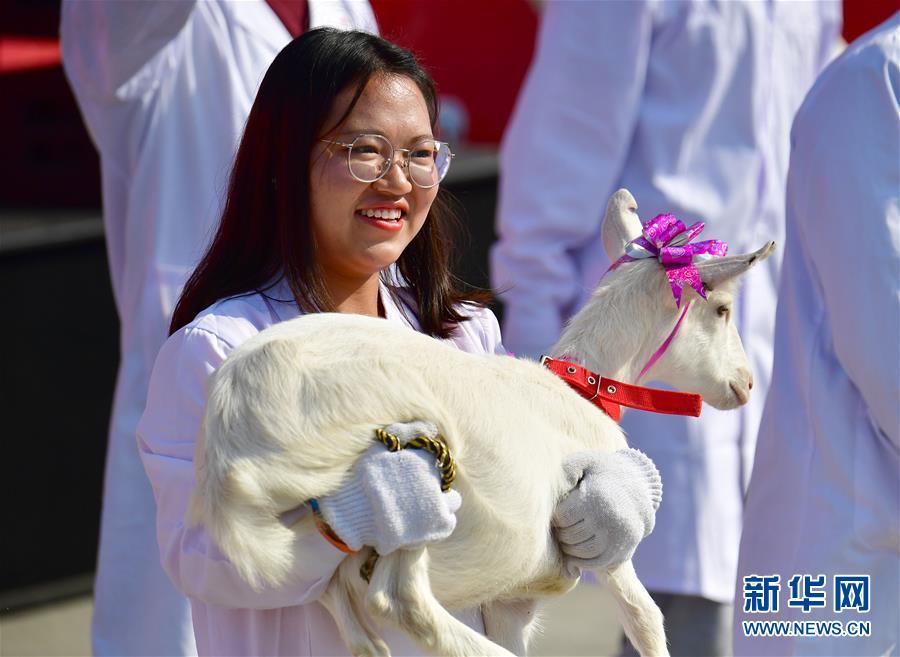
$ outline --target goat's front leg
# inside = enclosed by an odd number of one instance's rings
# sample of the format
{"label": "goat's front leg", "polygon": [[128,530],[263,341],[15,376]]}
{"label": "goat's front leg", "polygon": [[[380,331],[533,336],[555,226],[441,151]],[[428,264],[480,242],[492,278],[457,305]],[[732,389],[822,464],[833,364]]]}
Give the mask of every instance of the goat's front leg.
{"label": "goat's front leg", "polygon": [[607,585],[618,606],[620,618],[625,634],[642,657],[667,657],[668,653],[664,628],[663,615],[637,576],[631,561],[627,561],[609,571],[596,571]]}
{"label": "goat's front leg", "polygon": [[527,655],[529,645],[537,623],[538,618],[537,601],[533,599],[494,601],[483,606],[482,611],[486,634],[489,639],[517,655],[522,656]]}

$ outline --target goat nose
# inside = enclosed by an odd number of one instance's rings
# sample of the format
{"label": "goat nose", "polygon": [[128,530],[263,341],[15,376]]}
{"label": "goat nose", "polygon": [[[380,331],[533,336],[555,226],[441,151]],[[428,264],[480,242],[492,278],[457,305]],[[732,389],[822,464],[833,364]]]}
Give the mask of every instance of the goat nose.
{"label": "goat nose", "polygon": [[751,389],[752,391],[753,385],[753,380],[752,373],[749,377],[748,384],[748,389]]}

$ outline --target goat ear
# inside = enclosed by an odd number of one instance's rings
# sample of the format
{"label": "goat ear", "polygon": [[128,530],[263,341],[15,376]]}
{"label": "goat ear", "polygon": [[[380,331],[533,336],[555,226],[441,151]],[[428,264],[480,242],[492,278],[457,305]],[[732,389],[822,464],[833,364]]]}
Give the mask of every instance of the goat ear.
{"label": "goat ear", "polygon": [[637,204],[633,196],[628,190],[623,188],[616,191],[609,200],[601,231],[604,248],[610,261],[614,261],[624,254],[625,245],[640,235],[643,229],[640,219],[636,213]]}
{"label": "goat ear", "polygon": [[708,289],[713,289],[725,282],[742,275],[753,266],[769,257],[774,251],[776,246],[774,241],[770,241],[764,246],[753,253],[709,259],[696,265],[704,286]]}

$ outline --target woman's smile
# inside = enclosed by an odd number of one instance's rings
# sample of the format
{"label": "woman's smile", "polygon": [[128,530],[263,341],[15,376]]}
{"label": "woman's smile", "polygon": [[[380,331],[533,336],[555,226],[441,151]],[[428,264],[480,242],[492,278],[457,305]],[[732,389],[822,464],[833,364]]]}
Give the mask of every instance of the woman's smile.
{"label": "woman's smile", "polygon": [[407,219],[408,208],[408,204],[404,202],[393,204],[378,204],[357,209],[355,213],[356,217],[364,223],[379,229],[391,232],[397,232],[402,230],[404,221]]}

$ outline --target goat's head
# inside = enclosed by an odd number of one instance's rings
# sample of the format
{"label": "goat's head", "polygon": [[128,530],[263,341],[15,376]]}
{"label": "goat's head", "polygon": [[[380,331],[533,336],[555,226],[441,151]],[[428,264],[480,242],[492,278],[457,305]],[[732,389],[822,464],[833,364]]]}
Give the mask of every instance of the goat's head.
{"label": "goat's head", "polygon": [[[681,310],[690,301],[690,310],[685,314],[676,334],[664,352],[647,372],[646,378],[662,381],[680,390],[699,393],[714,407],[722,409],[734,408],[747,402],[752,384],[752,373],[734,321],[734,300],[740,277],[753,266],[774,252],[775,242],[769,242],[756,252],[724,257],[714,257],[696,264],[706,295],[705,300],[687,284],[682,290]],[[640,322],[633,344],[638,368],[649,359],[671,333],[681,313],[677,306],[662,267],[654,257],[631,262],[610,273],[607,293],[611,293],[610,304],[632,303]],[[616,192],[609,202],[603,226],[603,242],[608,255],[613,263],[622,256],[628,243],[641,235],[643,227],[636,212],[637,204],[629,192],[623,189]]]}

